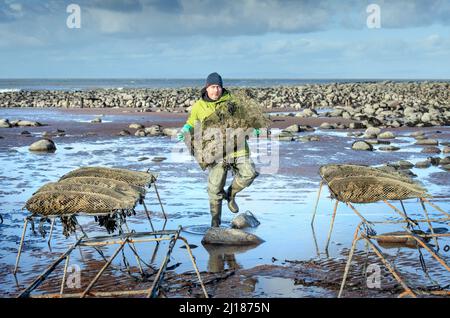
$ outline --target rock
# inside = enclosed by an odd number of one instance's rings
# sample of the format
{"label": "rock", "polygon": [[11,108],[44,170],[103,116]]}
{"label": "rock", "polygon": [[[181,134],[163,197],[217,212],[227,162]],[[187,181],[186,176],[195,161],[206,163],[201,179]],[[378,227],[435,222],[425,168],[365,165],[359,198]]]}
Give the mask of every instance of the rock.
{"label": "rock", "polygon": [[302,111],[302,115],[305,117],[318,117],[317,111],[316,111],[313,109],[311,109],[307,108]]}
{"label": "rock", "polygon": [[299,126],[297,124],[293,124],[295,125],[292,125],[284,129],[283,131],[287,131],[290,132],[295,133],[299,132]]}
{"label": "rock", "polygon": [[413,172],[408,169],[398,169],[397,171],[402,174],[408,177],[417,177],[417,175],[413,173]]}
{"label": "rock", "polygon": [[91,119],[91,123],[102,123],[102,119],[97,117],[98,118],[96,118],[92,120]]}
{"label": "rock", "polygon": [[314,132],[315,130],[314,128],[308,125],[298,125],[299,131],[300,132]]}
{"label": "rock", "polygon": [[149,159],[149,157],[142,157],[138,158],[139,163],[140,161],[144,161]]}
{"label": "rock", "polygon": [[395,138],[395,134],[389,131],[386,131],[381,133],[377,136],[379,139],[391,139]]}
{"label": "rock", "polygon": [[445,146],[442,151],[444,154],[450,153],[450,147],[449,146]]}
{"label": "rock", "polygon": [[363,123],[358,122],[353,122],[349,124],[349,128],[352,129],[362,129],[366,127],[362,124]]}
{"label": "rock", "polygon": [[235,245],[252,245],[259,244],[263,242],[263,240],[254,234],[248,233],[239,229],[233,229],[218,227],[211,227],[206,233],[202,240],[202,244]]}
{"label": "rock", "polygon": [[364,135],[371,136],[377,136],[381,133],[381,129],[376,127],[370,127],[365,130]]}
{"label": "rock", "polygon": [[426,147],[422,149],[421,153],[437,153],[435,154],[441,153],[441,150],[437,147]]}
{"label": "rock", "polygon": [[301,136],[296,138],[297,141],[305,142],[320,141],[320,138],[317,136]]}
{"label": "rock", "polygon": [[159,156],[155,157],[151,160],[154,162],[161,162],[167,159],[166,157],[157,157]]}
{"label": "rock", "polygon": [[178,128],[164,128],[162,132],[163,132],[163,134],[167,136],[172,137],[176,136],[179,130]]}
{"label": "rock", "polygon": [[29,150],[35,152],[55,152],[56,150],[56,146],[54,142],[52,140],[48,139],[42,139],[34,143],[29,146]]}
{"label": "rock", "polygon": [[256,218],[250,211],[246,211],[245,213],[241,213],[236,216],[232,221],[231,224],[232,228],[238,229],[242,229],[247,227],[251,227],[252,228],[256,227],[261,224],[260,223]]}
{"label": "rock", "polygon": [[415,165],[410,162],[406,160],[401,160],[397,162],[396,161],[396,166],[397,166],[401,169],[409,169],[413,167],[415,167],[413,166]]}
{"label": "rock", "polygon": [[120,136],[128,136],[132,134],[127,130],[121,130],[119,133]]}
{"label": "rock", "polygon": [[319,127],[321,129],[333,129],[334,127],[333,125],[327,122],[322,123]]}
{"label": "rock", "polygon": [[428,160],[424,160],[426,161],[420,161],[415,164],[414,167],[419,168],[427,168],[431,166],[431,162]]}
{"label": "rock", "polygon": [[25,130],[23,131],[19,134],[26,136],[31,136],[31,133],[28,131]]}
{"label": "rock", "polygon": [[139,130],[140,129],[144,129],[144,126],[140,124],[136,123],[133,123],[129,125],[130,130],[131,129],[135,129]]}
{"label": "rock", "polygon": [[370,139],[366,139],[365,141],[373,145],[374,144],[384,144],[389,145],[390,143],[391,142],[386,140]]}
{"label": "rock", "polygon": [[293,141],[295,140],[295,136],[292,132],[286,131],[283,130],[278,136],[278,140],[281,141]]}
{"label": "rock", "polygon": [[373,151],[373,146],[369,143],[365,141],[357,141],[352,144],[352,149],[354,150],[358,150]]}
{"label": "rock", "polygon": [[450,157],[448,156],[440,160],[439,164],[441,165],[445,165],[450,164]]}
{"label": "rock", "polygon": [[12,127],[8,119],[0,119],[0,128],[8,128]]}
{"label": "rock", "polygon": [[442,164],[441,169],[448,171],[450,171],[450,164],[445,164],[447,165],[443,165]]}
{"label": "rock", "polygon": [[418,145],[426,145],[433,146],[438,145],[438,141],[434,139],[424,139],[422,140],[417,140],[415,144]]}
{"label": "rock", "polygon": [[400,147],[395,146],[391,145],[387,146],[382,146],[378,148],[378,150],[383,151],[396,151],[400,150]]}
{"label": "rock", "polygon": [[424,135],[419,135],[415,137],[413,137],[417,140],[423,140],[428,138]]}
{"label": "rock", "polygon": [[135,132],[135,136],[144,137],[147,135],[144,129],[139,129]]}
{"label": "rock", "polygon": [[20,120],[17,122],[17,126],[23,127],[27,126],[32,127],[37,127],[42,126],[42,124],[38,122],[22,120]]}
{"label": "rock", "polygon": [[417,131],[410,134],[411,137],[424,136],[425,134],[425,132],[423,131]]}
{"label": "rock", "polygon": [[144,129],[146,134],[152,136],[158,136],[162,134],[161,127],[160,125],[152,125],[148,127],[147,127]]}
{"label": "rock", "polygon": [[436,166],[438,166],[440,164],[441,160],[441,158],[439,157],[428,157],[427,160],[430,161],[431,165]]}

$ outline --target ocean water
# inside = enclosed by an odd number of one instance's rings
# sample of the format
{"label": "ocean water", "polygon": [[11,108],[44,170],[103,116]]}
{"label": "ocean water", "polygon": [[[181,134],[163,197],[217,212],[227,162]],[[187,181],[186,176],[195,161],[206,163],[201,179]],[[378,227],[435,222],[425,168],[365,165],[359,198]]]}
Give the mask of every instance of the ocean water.
{"label": "ocean water", "polygon": [[[0,93],[3,92],[25,90],[63,90],[68,91],[98,89],[109,89],[114,88],[118,89],[137,88],[172,88],[195,87],[203,87],[205,79],[0,79]],[[284,86],[293,86],[311,84],[342,83],[353,82],[380,82],[390,80],[402,82],[415,81],[426,81],[424,80],[368,79],[230,79],[224,78],[224,85],[232,87],[261,87]]]}

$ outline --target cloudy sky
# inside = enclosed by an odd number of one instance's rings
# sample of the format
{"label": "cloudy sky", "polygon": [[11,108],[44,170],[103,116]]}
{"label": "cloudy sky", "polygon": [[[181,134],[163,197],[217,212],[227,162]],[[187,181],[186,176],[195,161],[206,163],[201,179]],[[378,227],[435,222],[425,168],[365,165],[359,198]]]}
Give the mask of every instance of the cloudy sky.
{"label": "cloudy sky", "polygon": [[[0,0],[0,78],[202,78],[210,72],[216,71],[229,78],[450,78],[450,0],[278,0],[47,0]],[[76,22],[67,10],[69,3],[80,7],[80,28],[69,28],[66,21]],[[368,28],[368,19],[377,16],[370,4],[377,4],[380,9],[380,28]],[[377,20],[369,19],[370,26]]]}

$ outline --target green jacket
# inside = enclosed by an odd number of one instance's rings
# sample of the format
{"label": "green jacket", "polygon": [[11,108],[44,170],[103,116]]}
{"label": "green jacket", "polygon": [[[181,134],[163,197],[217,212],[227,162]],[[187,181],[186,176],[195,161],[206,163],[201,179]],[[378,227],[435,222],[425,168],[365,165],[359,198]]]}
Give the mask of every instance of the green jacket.
{"label": "green jacket", "polygon": [[[216,101],[206,101],[203,97],[206,92],[202,91],[202,98],[195,102],[192,108],[189,116],[187,120],[186,124],[194,128],[197,121],[201,123],[216,110],[216,108],[225,102],[229,101],[232,97],[228,91],[224,89],[223,96]],[[245,148],[238,150],[234,152],[229,155],[231,158],[235,158],[245,156],[249,156],[250,152],[247,142],[245,142]]]}

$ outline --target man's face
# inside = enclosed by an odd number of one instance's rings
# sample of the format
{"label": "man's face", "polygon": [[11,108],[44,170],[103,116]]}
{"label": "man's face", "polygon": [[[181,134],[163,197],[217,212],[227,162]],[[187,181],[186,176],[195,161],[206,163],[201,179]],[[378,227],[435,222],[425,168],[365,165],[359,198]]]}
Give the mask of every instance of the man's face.
{"label": "man's face", "polygon": [[206,89],[208,97],[213,100],[217,100],[221,97],[222,93],[222,87],[219,85],[211,85],[206,88]]}

